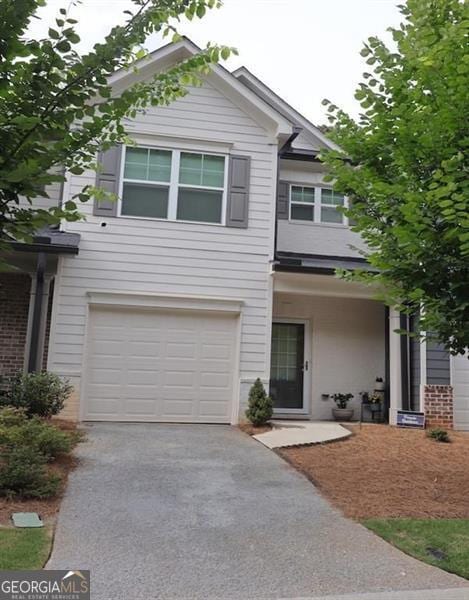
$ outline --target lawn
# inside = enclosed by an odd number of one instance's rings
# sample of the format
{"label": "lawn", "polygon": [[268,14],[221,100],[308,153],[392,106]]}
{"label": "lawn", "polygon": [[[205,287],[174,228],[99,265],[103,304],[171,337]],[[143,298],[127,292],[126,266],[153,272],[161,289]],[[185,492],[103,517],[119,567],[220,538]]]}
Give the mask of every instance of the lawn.
{"label": "lawn", "polygon": [[18,570],[41,569],[47,560],[49,555],[52,541],[52,536],[47,528],[29,529],[20,529],[0,528],[0,570]]}
{"label": "lawn", "polygon": [[372,519],[363,521],[364,525],[404,552],[422,561],[469,579],[469,520],[463,519],[440,519],[436,520],[424,519]]}

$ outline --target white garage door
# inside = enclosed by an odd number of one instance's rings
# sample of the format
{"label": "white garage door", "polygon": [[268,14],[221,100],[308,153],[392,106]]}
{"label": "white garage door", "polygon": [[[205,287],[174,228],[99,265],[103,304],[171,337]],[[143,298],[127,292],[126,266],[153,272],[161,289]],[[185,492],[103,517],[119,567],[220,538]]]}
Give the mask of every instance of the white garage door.
{"label": "white garage door", "polygon": [[90,314],[86,367],[84,420],[88,420],[223,423],[230,423],[233,398],[234,372],[236,363],[236,344],[237,316],[218,313],[159,310],[92,308]]}
{"label": "white garage door", "polygon": [[465,356],[459,355],[451,358],[452,362],[452,377],[453,393],[454,415],[454,425],[456,429],[469,430],[469,352]]}

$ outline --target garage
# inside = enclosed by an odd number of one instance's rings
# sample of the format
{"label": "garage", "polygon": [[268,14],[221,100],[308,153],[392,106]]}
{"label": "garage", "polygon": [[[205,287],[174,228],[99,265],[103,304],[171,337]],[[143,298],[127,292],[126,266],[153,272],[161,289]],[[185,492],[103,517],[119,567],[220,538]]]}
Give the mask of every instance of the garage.
{"label": "garage", "polygon": [[184,310],[104,307],[92,306],[89,312],[84,393],[82,419],[93,421],[134,421],[157,422],[226,423],[232,421],[232,414],[237,358],[237,343],[238,315],[204,310],[188,311]]}
{"label": "garage", "polygon": [[465,430],[469,430],[469,353],[451,357],[452,365],[453,404],[454,409],[454,425],[456,429]]}

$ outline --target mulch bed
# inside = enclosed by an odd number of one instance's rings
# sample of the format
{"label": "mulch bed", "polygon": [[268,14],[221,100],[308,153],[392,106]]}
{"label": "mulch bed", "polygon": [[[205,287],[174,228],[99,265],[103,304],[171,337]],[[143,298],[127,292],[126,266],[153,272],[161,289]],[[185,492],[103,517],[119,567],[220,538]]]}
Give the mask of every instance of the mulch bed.
{"label": "mulch bed", "polygon": [[[30,499],[26,500],[8,499],[0,496],[0,527],[5,526],[11,526],[11,513],[16,512],[37,512],[41,518],[46,523],[53,523],[58,513],[63,495],[65,491],[69,473],[78,465],[78,459],[73,455],[60,457],[50,465],[50,470],[61,476],[62,480],[59,492],[55,497],[47,499]],[[76,423],[57,419],[53,419],[51,423],[64,430],[73,431],[77,429]]]}
{"label": "mulch bed", "polygon": [[358,426],[350,426],[354,434],[343,441],[319,445],[280,449],[278,453],[310,479],[329,500],[347,516],[356,519],[396,517],[425,518],[469,518],[469,434],[458,432],[450,432],[451,443],[439,443],[427,438],[424,431],[404,429],[382,425],[364,424],[360,430]]}
{"label": "mulch bed", "polygon": [[251,436],[271,431],[272,426],[268,424],[264,426],[255,426],[250,423],[246,422],[238,425],[239,429]]}

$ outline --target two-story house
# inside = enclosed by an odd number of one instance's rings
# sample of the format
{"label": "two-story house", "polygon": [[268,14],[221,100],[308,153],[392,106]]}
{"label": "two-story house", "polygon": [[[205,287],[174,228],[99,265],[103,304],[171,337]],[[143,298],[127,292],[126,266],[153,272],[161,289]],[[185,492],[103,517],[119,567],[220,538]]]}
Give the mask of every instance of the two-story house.
{"label": "two-story house", "polygon": [[[321,148],[334,146],[323,133],[243,67],[232,73],[216,65],[200,87],[190,88],[187,95],[168,106],[148,108],[126,124],[134,145],[116,147],[101,156],[101,172],[67,176],[67,184],[53,192],[47,202],[63,202],[87,184],[97,184],[117,193],[119,202],[96,202],[84,206],[86,220],[63,224],[62,231],[45,232],[30,244],[12,243],[11,261],[23,271],[1,275],[0,362],[2,370],[47,368],[72,381],[75,390],[63,416],[88,421],[155,421],[203,423],[236,423],[243,416],[250,386],[258,376],[270,388],[277,416],[317,420],[330,419],[333,392],[352,392],[357,418],[361,391],[373,391],[376,377],[385,379],[390,422],[395,422],[397,409],[425,410],[430,421],[448,423],[453,417],[458,428],[469,428],[469,371],[467,358],[452,359],[439,347],[414,341],[393,331],[406,324],[404,318],[373,298],[373,290],[335,277],[336,267],[366,268],[363,243],[338,208],[348,203],[324,181],[325,169],[317,157]],[[188,39],[158,49],[142,62],[138,71],[117,72],[111,80],[116,94],[138,78],[144,79],[199,50]]]}

